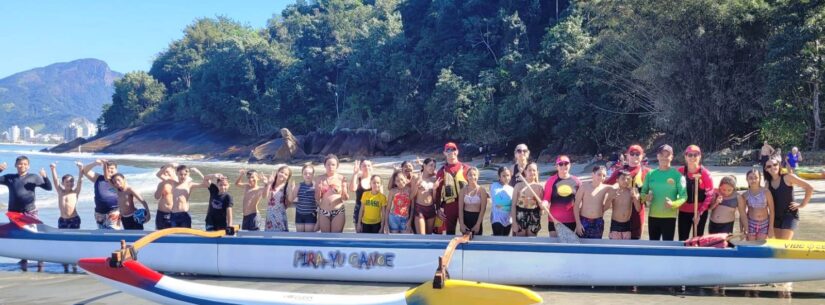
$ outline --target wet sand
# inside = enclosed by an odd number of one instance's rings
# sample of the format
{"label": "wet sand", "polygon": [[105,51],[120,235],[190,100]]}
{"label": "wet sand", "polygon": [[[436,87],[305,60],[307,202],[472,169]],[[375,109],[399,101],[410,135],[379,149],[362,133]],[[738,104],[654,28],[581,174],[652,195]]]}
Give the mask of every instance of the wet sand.
{"label": "wet sand", "polygon": [[[670,302],[686,304],[821,304],[825,301],[825,281],[795,283],[792,299],[779,299],[777,291],[781,289],[768,286],[752,287],[734,287],[726,290],[726,296],[716,296],[711,289],[688,288],[686,292],[671,291],[667,288],[641,288],[639,293],[632,293],[628,287],[607,287],[603,288],[577,287],[531,287],[545,299],[545,304],[568,304],[581,303],[604,304],[659,304]],[[0,303],[5,304],[151,304],[150,302],[127,295],[99,282],[86,274],[63,274],[60,265],[49,264],[45,273],[19,272],[14,264],[0,264],[0,283]],[[378,294],[399,292],[414,286],[405,284],[291,281],[202,277],[186,278],[200,283],[225,286],[310,293],[347,294]],[[814,197],[810,205],[801,211],[800,229],[795,239],[822,240],[825,232],[825,181],[811,181],[815,190]],[[739,184],[744,186],[744,174],[751,167],[710,167],[715,183],[725,175],[736,174]],[[202,227],[206,208],[205,195],[193,196],[193,227]],[[375,159],[378,174],[388,177],[394,165],[400,163],[399,158]],[[242,164],[235,166],[210,167],[206,165],[200,167],[206,173],[219,171],[235,177]],[[482,184],[488,184],[495,176],[495,170],[482,170]],[[352,163],[342,163],[340,173],[351,178]],[[583,166],[579,165],[573,168],[573,173],[589,180],[589,173],[580,173]],[[352,232],[351,215],[347,215],[348,223],[345,231]],[[491,232],[488,214],[485,218],[485,232]],[[745,291],[759,291],[759,297],[747,296]],[[271,171],[274,166],[254,166]],[[801,200],[803,194],[797,191],[796,200]],[[545,224],[540,236],[547,236]],[[289,211],[290,222],[294,216],[294,211]],[[543,166],[541,171],[545,172],[552,168]],[[233,192],[239,195],[239,189],[233,186]],[[240,213],[236,211],[236,221],[240,221]],[[293,173],[297,173],[300,167],[293,167]],[[346,212],[352,211],[351,202]],[[316,170],[322,170],[323,166],[316,166]],[[433,258],[434,271],[437,258]]]}

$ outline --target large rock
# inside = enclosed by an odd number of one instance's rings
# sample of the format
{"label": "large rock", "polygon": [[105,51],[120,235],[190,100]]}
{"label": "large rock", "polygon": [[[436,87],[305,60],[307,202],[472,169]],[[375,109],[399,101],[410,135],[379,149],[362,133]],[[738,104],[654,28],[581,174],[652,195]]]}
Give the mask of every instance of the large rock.
{"label": "large rock", "polygon": [[249,161],[254,162],[260,161],[287,162],[292,160],[295,158],[302,158],[306,156],[298,141],[288,129],[282,128],[280,131],[280,137],[266,142],[257,146],[252,150]]}
{"label": "large rock", "polygon": [[302,137],[299,142],[304,151],[312,155],[322,155],[333,154],[341,156],[360,157],[378,155],[382,155],[386,151],[389,135],[379,133],[374,129],[354,129],[342,128],[331,133],[316,131],[318,132],[312,132]]}

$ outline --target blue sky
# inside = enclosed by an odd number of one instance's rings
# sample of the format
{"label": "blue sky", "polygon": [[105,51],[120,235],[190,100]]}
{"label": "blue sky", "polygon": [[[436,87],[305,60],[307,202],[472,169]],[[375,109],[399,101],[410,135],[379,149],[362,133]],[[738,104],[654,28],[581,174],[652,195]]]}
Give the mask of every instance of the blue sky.
{"label": "blue sky", "polygon": [[182,37],[182,30],[196,18],[222,15],[256,28],[263,28],[274,13],[278,14],[295,0],[245,0],[241,1],[215,0],[1,0],[0,6],[0,78],[36,67],[83,58],[96,58],[106,61],[113,70],[124,73],[137,70],[148,70],[155,55],[167,47],[169,43]]}

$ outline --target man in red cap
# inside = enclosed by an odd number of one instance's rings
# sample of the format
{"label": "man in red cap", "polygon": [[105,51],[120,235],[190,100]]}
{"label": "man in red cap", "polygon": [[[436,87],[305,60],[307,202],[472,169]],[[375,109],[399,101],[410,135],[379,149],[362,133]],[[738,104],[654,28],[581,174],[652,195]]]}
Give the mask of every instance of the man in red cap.
{"label": "man in red cap", "polygon": [[446,159],[446,164],[439,169],[436,174],[436,181],[434,187],[436,191],[434,201],[437,207],[438,215],[442,220],[442,226],[438,232],[445,232],[449,235],[454,235],[456,231],[456,226],[458,222],[458,195],[463,187],[467,185],[466,175],[469,167],[458,160],[458,156],[459,152],[456,144],[452,142],[448,142],[444,147],[443,153]]}
{"label": "man in red cap", "polygon": [[[651,169],[641,164],[644,157],[644,149],[639,145],[634,144],[629,147],[626,153],[626,163],[622,168],[622,170],[629,171],[633,179],[633,183],[640,192],[645,177],[650,170]],[[631,217],[631,239],[640,239],[645,219],[645,210],[643,205],[641,210],[633,210]],[[620,173],[618,170],[612,173],[611,176],[603,182],[608,185],[612,185],[616,183]]]}

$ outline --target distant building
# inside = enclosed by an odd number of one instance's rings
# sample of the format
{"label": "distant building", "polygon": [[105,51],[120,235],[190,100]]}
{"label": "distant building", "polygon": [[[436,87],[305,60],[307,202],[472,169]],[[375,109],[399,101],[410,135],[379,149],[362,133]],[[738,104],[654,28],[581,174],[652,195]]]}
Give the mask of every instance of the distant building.
{"label": "distant building", "polygon": [[98,132],[98,128],[96,124],[95,124],[91,122],[87,121],[82,125],[83,131],[83,137],[88,138],[94,137],[97,133]]}
{"label": "distant building", "polygon": [[22,133],[23,139],[23,140],[27,141],[34,142],[35,138],[35,133],[33,129],[27,126],[25,127],[24,128]]}
{"label": "distant building", "polygon": [[0,141],[7,142],[11,141],[10,140],[9,134],[8,131],[3,131],[1,135],[0,133]]}
{"label": "distant building", "polygon": [[75,123],[71,123],[64,131],[64,141],[69,142],[81,137],[83,137],[83,128]]}
{"label": "distant building", "polygon": [[9,130],[9,138],[10,142],[16,142],[20,141],[21,132],[20,128],[16,125],[13,125]]}

